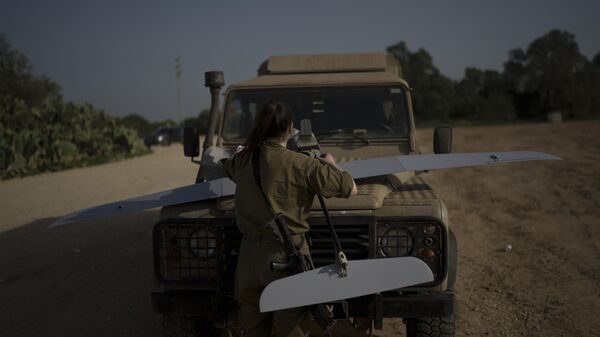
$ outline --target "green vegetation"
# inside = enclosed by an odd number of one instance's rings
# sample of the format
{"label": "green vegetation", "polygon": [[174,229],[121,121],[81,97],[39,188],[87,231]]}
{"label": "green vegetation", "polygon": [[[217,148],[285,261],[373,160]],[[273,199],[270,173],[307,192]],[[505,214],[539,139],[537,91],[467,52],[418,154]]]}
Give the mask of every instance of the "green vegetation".
{"label": "green vegetation", "polygon": [[197,117],[190,117],[183,120],[180,127],[188,127],[197,128],[201,134],[205,134],[208,128],[208,122],[210,114],[210,109],[203,109]]}
{"label": "green vegetation", "polygon": [[142,116],[138,114],[130,114],[124,117],[119,118],[119,122],[123,125],[129,128],[136,130],[136,131],[140,137],[144,137],[149,134],[156,129],[155,125],[147,120]]}
{"label": "green vegetation", "polygon": [[470,123],[508,122],[516,120],[544,120],[549,112],[560,111],[565,119],[600,118],[600,51],[591,61],[581,54],[573,34],[565,31],[553,30],[533,41],[525,50],[518,48],[511,50],[502,72],[472,68],[467,68],[463,79],[454,81],[445,76],[434,66],[432,56],[423,48],[415,52],[411,52],[403,41],[387,48],[388,52],[398,59],[403,68],[404,76],[413,88],[413,103],[417,121],[421,124],[429,124],[433,121],[453,122],[466,120]]}
{"label": "green vegetation", "polygon": [[78,105],[63,101],[60,86],[44,76],[35,76],[27,57],[11,47],[4,35],[0,35],[0,177],[3,179],[92,164],[125,158],[150,152],[135,130],[131,129],[89,104]]}
{"label": "green vegetation", "polygon": [[[119,118],[119,122],[129,128],[136,130],[141,137],[145,137],[160,127],[176,127],[177,123],[169,119],[163,121],[151,122],[146,119],[142,116],[137,114],[130,114],[124,117]],[[210,112],[209,109],[204,109],[195,117],[189,117],[180,122],[179,127],[190,127],[197,128],[201,134],[205,133],[208,126],[208,120]]]}
{"label": "green vegetation", "polygon": [[173,127],[177,126],[177,123],[170,119],[165,120],[156,122],[151,122],[146,119],[142,116],[138,114],[130,114],[126,116],[118,119],[121,124],[129,128],[136,130],[139,136],[143,138],[151,133],[157,129],[161,127]]}

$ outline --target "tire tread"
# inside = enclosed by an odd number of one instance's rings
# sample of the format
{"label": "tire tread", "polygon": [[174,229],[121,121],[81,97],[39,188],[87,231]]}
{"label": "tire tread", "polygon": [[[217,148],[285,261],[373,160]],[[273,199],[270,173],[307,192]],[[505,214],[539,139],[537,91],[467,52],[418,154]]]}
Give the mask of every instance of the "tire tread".
{"label": "tire tread", "polygon": [[407,337],[455,337],[454,315],[442,317],[424,317],[408,319],[406,328],[407,332]]}

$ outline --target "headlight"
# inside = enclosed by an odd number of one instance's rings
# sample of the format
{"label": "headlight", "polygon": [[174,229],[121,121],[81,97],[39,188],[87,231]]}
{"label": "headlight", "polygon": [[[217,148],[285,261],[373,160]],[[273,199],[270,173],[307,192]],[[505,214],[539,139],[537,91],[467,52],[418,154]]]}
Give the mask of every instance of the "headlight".
{"label": "headlight", "polygon": [[414,240],[412,235],[406,228],[399,226],[391,226],[384,230],[384,231],[379,238],[379,247],[382,254],[387,257],[398,257],[410,255],[414,246]]}
{"label": "headlight", "polygon": [[446,246],[445,231],[443,225],[432,221],[417,221],[400,221],[380,224],[378,228],[378,248],[377,252],[380,257],[396,257],[411,256],[419,258],[427,264],[431,269],[437,282],[444,277],[447,250]]}
{"label": "headlight", "polygon": [[193,232],[189,235],[188,240],[188,245],[191,255],[202,258],[215,257],[216,238],[214,233],[206,229],[201,229]]}
{"label": "headlight", "polygon": [[164,137],[163,135],[159,135],[158,137],[158,141],[160,142],[163,141]]}
{"label": "headlight", "polygon": [[218,253],[217,246],[217,230],[214,226],[208,225],[166,223],[155,226],[155,266],[158,278],[162,282],[171,282],[192,281],[201,283],[213,279],[217,276],[217,257]]}

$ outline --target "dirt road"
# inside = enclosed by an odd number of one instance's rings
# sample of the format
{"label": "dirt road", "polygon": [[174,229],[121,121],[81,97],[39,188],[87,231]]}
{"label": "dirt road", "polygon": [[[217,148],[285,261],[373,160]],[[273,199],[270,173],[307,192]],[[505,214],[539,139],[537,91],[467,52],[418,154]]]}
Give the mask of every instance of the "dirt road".
{"label": "dirt road", "polygon": [[160,336],[160,319],[152,312],[149,294],[154,288],[152,273],[151,238],[152,225],[157,221],[156,211],[136,215],[116,217],[48,230],[48,225],[59,216],[81,208],[189,184],[194,181],[196,169],[183,154],[182,147],[175,145],[168,148],[155,148],[153,154],[115,163],[0,182],[0,232],[0,269],[0,336]]}
{"label": "dirt road", "polygon": [[[459,272],[457,284],[457,336],[600,336],[600,225],[600,122],[581,122],[558,125],[537,124],[531,125],[461,128],[455,129],[455,151],[508,150],[536,149],[563,157],[565,161],[516,164],[490,168],[484,167],[442,171],[429,173],[427,179],[446,203],[459,243]],[[151,228],[156,219],[156,212],[98,220],[49,230],[45,228],[57,217],[80,208],[187,184],[193,180],[196,167],[181,155],[181,147],[174,146],[167,148],[157,148],[153,155],[105,165],[0,182],[0,321],[0,336],[159,336],[159,318],[151,310],[149,294],[155,287],[152,280]],[[400,336],[403,328],[401,320],[388,320],[380,336]],[[429,153],[431,129],[420,133],[423,151]],[[510,252],[504,251],[507,244],[513,245]]]}
{"label": "dirt road", "polygon": [[[534,149],[558,155],[565,160],[558,162],[523,163],[491,168],[481,167],[432,172],[428,179],[445,202],[459,243],[459,263],[457,287],[457,336],[600,336],[600,173],[600,122],[467,128],[455,129],[455,152],[465,152],[487,150],[519,150]],[[507,244],[513,245],[509,254],[504,250]]]}

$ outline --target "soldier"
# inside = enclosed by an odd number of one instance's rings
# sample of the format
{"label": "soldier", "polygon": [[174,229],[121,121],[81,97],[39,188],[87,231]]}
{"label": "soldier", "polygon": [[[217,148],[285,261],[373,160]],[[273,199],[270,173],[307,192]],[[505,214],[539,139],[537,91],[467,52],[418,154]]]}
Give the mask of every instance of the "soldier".
{"label": "soldier", "polygon": [[[227,174],[236,183],[235,208],[237,225],[243,235],[236,273],[235,290],[240,312],[240,326],[243,335],[252,337],[287,336],[300,337],[308,335],[310,319],[308,310],[304,308],[289,309],[262,314],[259,310],[259,298],[265,286],[274,280],[287,276],[286,272],[270,270],[270,262],[286,263],[286,251],[284,246],[279,242],[266,223],[273,216],[272,212],[281,212],[287,223],[294,242],[304,254],[309,255],[309,249],[304,234],[310,229],[307,220],[315,195],[348,198],[356,193],[356,185],[351,175],[338,167],[332,155],[328,154],[319,159],[311,157],[286,149],[286,144],[293,131],[293,115],[282,103],[275,101],[267,101],[256,117],[254,129],[244,144],[244,148],[225,163]],[[261,185],[265,197],[256,183],[252,162],[253,153],[259,153]]]}

